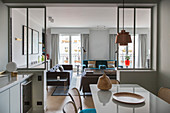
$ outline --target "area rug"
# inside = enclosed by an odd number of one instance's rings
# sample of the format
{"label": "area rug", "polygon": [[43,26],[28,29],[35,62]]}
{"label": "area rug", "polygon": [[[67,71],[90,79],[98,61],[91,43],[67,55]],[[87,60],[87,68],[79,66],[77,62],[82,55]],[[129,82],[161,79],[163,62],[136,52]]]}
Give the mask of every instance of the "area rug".
{"label": "area rug", "polygon": [[55,90],[54,91],[51,96],[68,96],[68,90],[69,90],[67,86],[57,86]]}
{"label": "area rug", "polygon": [[[54,91],[51,96],[68,96],[68,93],[69,89],[70,89],[76,87],[77,81],[77,75],[73,75],[70,85],[70,86],[68,89],[68,86],[57,86],[55,90]],[[85,93],[85,96],[91,96],[91,93]],[[84,96],[82,92],[80,90],[80,95],[83,96]],[[81,77],[81,74],[80,75]]]}

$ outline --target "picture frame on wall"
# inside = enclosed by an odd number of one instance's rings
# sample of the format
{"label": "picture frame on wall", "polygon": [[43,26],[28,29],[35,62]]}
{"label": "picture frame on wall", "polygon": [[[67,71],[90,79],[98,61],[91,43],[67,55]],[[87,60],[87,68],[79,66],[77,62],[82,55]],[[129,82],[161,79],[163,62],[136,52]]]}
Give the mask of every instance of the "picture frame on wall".
{"label": "picture frame on wall", "polygon": [[27,53],[27,27],[23,25],[23,29],[22,27],[23,32],[22,33],[23,37],[22,42],[22,55],[26,55]]}
{"label": "picture frame on wall", "polygon": [[28,54],[38,54],[39,52],[39,32],[36,30],[30,28],[24,25],[23,26],[23,32],[22,47],[22,55],[26,55],[27,53],[27,27],[28,29],[28,51],[29,49]]}
{"label": "picture frame on wall", "polygon": [[29,50],[28,54],[32,54],[33,53],[32,50],[32,36],[33,34],[32,29],[28,28],[28,46]]}
{"label": "picture frame on wall", "polygon": [[39,32],[37,30],[33,30],[33,34],[32,41],[33,42],[32,45],[33,46],[32,49],[33,54],[38,54],[39,52]]}
{"label": "picture frame on wall", "polygon": [[[26,55],[27,53],[27,27],[23,25],[23,38],[22,42],[23,40],[22,45],[22,55]],[[33,35],[32,30],[31,28],[28,28],[28,49],[29,47],[28,51],[29,50],[28,54],[32,54],[33,53],[32,50],[32,33]]]}

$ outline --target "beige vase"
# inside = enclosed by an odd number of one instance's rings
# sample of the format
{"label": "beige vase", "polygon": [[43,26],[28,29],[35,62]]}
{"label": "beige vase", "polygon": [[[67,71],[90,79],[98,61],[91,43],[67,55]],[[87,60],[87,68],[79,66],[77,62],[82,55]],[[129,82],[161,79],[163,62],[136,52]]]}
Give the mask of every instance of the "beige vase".
{"label": "beige vase", "polygon": [[108,90],[112,88],[112,85],[109,77],[105,74],[103,74],[100,78],[99,76],[97,87],[102,90]]}

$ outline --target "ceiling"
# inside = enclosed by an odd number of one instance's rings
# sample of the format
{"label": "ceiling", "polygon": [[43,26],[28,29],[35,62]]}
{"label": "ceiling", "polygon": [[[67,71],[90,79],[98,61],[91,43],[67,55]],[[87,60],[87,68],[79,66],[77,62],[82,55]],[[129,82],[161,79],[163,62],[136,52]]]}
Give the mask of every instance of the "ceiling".
{"label": "ceiling", "polygon": [[115,7],[48,7],[47,10],[47,16],[51,16],[54,20],[54,23],[52,23],[48,22],[48,27],[94,27],[101,26],[112,27],[116,27],[117,23],[116,19],[117,17],[117,8]]}
{"label": "ceiling", "polygon": [[[50,27],[77,27],[92,28],[96,28],[97,26],[102,27],[110,28],[111,27],[116,27],[117,25],[117,7],[47,7],[47,16],[51,16],[54,20],[54,23],[47,21],[47,26]],[[136,16],[137,24],[136,22],[137,27],[142,28],[150,27],[150,23],[151,22],[147,21],[151,19],[150,14],[151,11],[147,9],[139,9],[136,11],[137,18]],[[131,9],[126,9],[125,12],[125,25],[126,27],[130,27],[134,26],[134,19],[133,14],[134,16],[134,11]],[[120,20],[120,25],[121,27],[123,22],[122,17],[122,10],[120,10],[120,17],[119,22]]]}

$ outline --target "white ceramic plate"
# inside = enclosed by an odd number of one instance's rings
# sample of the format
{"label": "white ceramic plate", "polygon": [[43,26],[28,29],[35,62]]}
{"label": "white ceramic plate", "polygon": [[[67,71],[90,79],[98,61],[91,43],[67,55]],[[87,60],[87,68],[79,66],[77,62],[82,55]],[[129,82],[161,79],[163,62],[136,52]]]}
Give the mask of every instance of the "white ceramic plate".
{"label": "white ceramic plate", "polygon": [[139,104],[144,102],[145,100],[143,96],[133,93],[125,92],[121,92],[113,94],[113,99],[119,102],[125,103],[128,104]]}
{"label": "white ceramic plate", "polygon": [[17,66],[16,63],[12,62],[9,62],[6,67],[6,69],[8,72],[12,72],[17,70]]}

